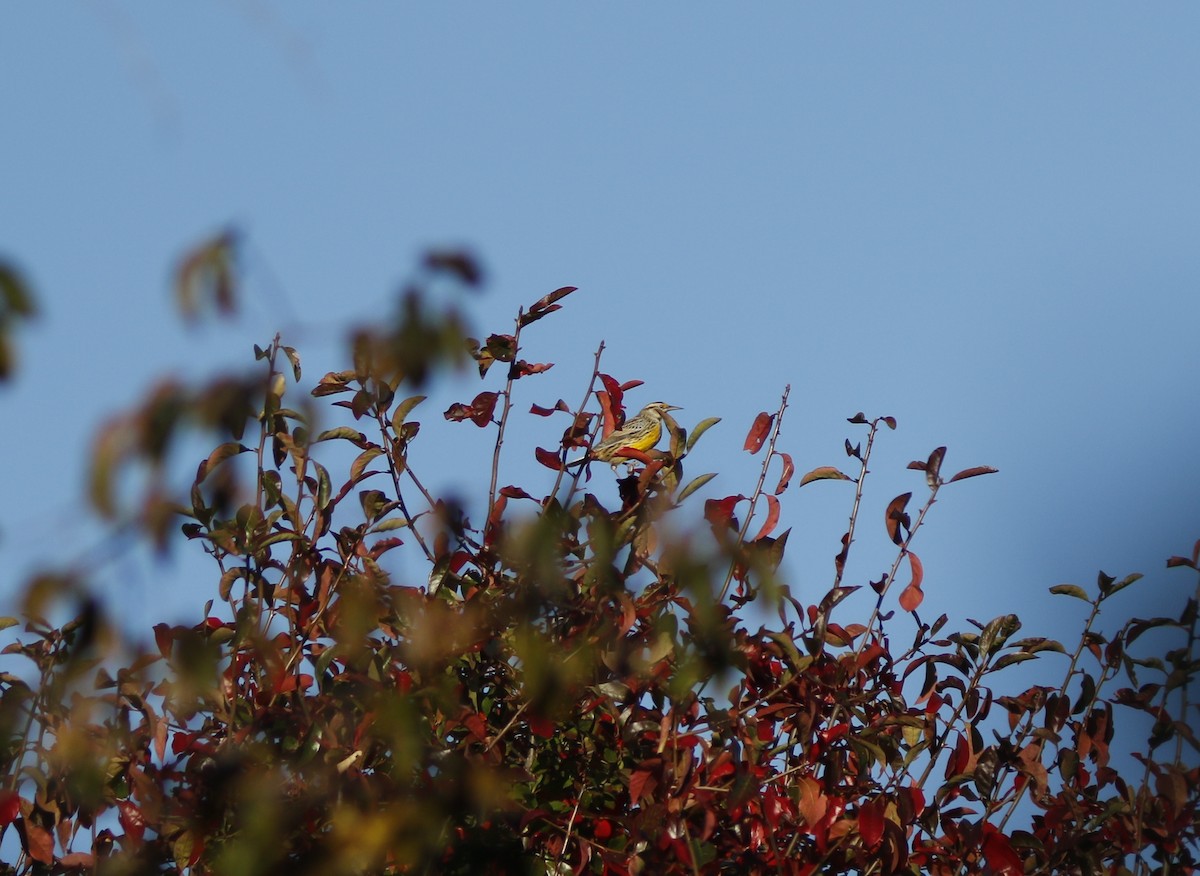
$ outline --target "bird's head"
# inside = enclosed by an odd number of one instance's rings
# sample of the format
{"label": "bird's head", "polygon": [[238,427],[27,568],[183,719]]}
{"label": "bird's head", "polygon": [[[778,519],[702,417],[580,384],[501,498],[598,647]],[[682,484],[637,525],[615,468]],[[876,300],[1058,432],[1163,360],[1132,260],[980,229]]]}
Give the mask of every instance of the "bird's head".
{"label": "bird's head", "polygon": [[671,405],[661,401],[657,401],[647,405],[641,410],[640,415],[645,416],[660,417],[670,411],[681,410],[681,407]]}

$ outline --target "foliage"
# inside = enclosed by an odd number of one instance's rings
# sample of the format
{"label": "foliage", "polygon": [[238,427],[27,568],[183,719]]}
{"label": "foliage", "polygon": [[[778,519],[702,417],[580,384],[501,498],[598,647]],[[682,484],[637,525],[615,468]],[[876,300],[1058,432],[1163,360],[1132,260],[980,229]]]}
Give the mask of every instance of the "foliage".
{"label": "foliage", "polygon": [[[796,489],[826,479],[855,485],[849,518],[828,591],[812,604],[797,598],[778,573],[790,533],[775,532],[796,465],[777,445],[789,395],[753,422],[744,447],[764,460],[750,494],[700,499],[711,474],[688,480],[682,469],[713,417],[687,430],[670,420],[669,448],[638,455],[617,478],[619,506],[607,507],[588,484],[610,478],[608,465],[566,465],[624,420],[627,393],[639,384],[601,372],[602,343],[580,404],[530,405],[529,416],[563,425],[556,447],[518,448],[548,469],[548,490],[501,484],[500,463],[523,383],[551,366],[524,361],[524,335],[575,290],[564,286],[519,312],[512,331],[470,341],[457,312],[432,306],[422,283],[438,276],[475,286],[482,275],[468,255],[431,254],[393,321],[353,335],[347,370],[323,375],[302,404],[300,355],[278,339],[255,351],[258,371],[194,388],[160,383],[140,407],[108,424],[95,445],[90,493],[96,509],[164,547],[177,527],[212,560],[215,598],[195,625],[156,625],[150,652],[129,652],[81,579],[45,576],[29,584],[24,631],[8,648],[0,684],[5,872],[380,873],[997,873],[1193,872],[1200,796],[1188,691],[1196,669],[1196,599],[1176,618],[1132,619],[1110,636],[1097,630],[1101,606],[1140,577],[1100,577],[1096,591],[1061,584],[1053,592],[1084,604],[1083,632],[1074,647],[1020,634],[1021,619],[1011,614],[949,633],[947,617],[921,621],[923,566],[912,545],[934,502],[950,484],[995,471],[982,465],[942,479],[943,447],[913,464],[926,498],[911,514],[909,492],[889,503],[883,530],[897,548],[893,565],[872,587],[874,611],[855,623],[838,606],[862,585],[844,581],[872,451],[892,417],[849,419],[863,440],[844,445],[853,472],[820,465],[796,480]],[[445,411],[441,428],[485,428],[494,436],[490,475],[471,507],[430,493],[410,458],[439,420],[417,419],[427,383],[469,356],[487,389]],[[236,303],[235,236],[223,235],[182,262],[179,289],[188,314]],[[189,429],[219,436],[185,496],[173,495],[169,452]],[[1000,672],[1045,657],[1044,682],[1022,690],[997,689]],[[1180,638],[1162,657],[1136,654],[1135,641],[1154,628]],[[1122,723],[1139,711],[1153,722],[1143,747]],[[341,425],[315,431],[318,404],[342,410]],[[65,604],[78,615],[60,626],[43,619]],[[1196,571],[1200,548],[1170,562]],[[1141,767],[1118,769],[1123,745]]]}

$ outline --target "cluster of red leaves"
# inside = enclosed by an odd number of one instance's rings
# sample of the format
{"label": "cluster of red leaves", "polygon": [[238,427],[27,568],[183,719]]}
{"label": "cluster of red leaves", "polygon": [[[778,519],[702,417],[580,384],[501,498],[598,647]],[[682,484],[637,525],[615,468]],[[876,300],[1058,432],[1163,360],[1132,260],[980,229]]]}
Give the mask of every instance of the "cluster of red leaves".
{"label": "cluster of red leaves", "polygon": [[[157,625],[153,651],[117,660],[99,606],[89,602],[78,620],[60,628],[33,621],[5,653],[28,660],[38,676],[0,675],[6,792],[0,793],[0,830],[15,829],[17,857],[3,872],[154,872],[700,874],[1129,872],[1154,866],[1192,873],[1197,847],[1200,775],[1180,754],[1197,739],[1169,696],[1194,675],[1195,602],[1181,618],[1133,621],[1109,636],[1093,629],[1100,604],[1136,579],[1101,578],[1097,594],[1057,587],[1093,609],[1061,681],[994,694],[995,673],[1064,647],[1045,638],[1016,638],[1021,622],[1011,614],[954,634],[918,619],[923,569],[910,544],[939,488],[943,447],[912,467],[925,473],[931,497],[914,519],[906,511],[910,493],[889,504],[883,527],[898,549],[895,567],[873,586],[879,601],[865,623],[847,622],[838,607],[860,587],[841,583],[857,516],[843,539],[832,586],[818,602],[800,602],[777,576],[789,534],[774,535],[795,463],[775,447],[784,408],[755,420],[744,448],[765,455],[759,488],[703,504],[711,536],[663,537],[663,516],[695,514],[687,500],[711,475],[683,484],[682,463],[712,420],[686,431],[670,421],[670,443],[621,480],[611,507],[561,464],[589,441],[593,416],[560,402],[533,414],[569,418],[558,448],[537,453],[557,474],[549,489],[495,486],[477,528],[462,507],[429,495],[413,470],[419,397],[396,393],[463,348],[453,320],[409,308],[395,327],[356,337],[354,369],[324,376],[312,394],[332,397],[355,421],[312,436],[307,415],[284,405],[283,360],[299,382],[299,356],[277,342],[259,352],[270,373],[207,414],[197,406],[212,394],[162,391],[147,404],[208,427],[247,412],[197,471],[183,532],[214,559],[216,605],[198,625]],[[509,364],[503,387],[450,407],[445,418],[504,430],[516,381],[548,369],[519,360],[521,330],[559,308],[566,286],[521,312],[514,333],[467,345],[483,377],[496,360]],[[1154,720],[1140,778],[1113,765],[1119,706]],[[1135,657],[1129,647],[1149,629],[1182,628],[1188,644],[1157,663]],[[867,447],[845,445],[862,467],[857,478],[823,465],[799,481],[854,481],[860,493],[877,428],[895,420],[850,418],[869,429]],[[618,426],[631,387],[597,372],[601,429]],[[155,418],[149,408],[113,424],[105,441],[127,449]],[[139,516],[156,537],[171,501],[153,483]],[[103,506],[119,466],[142,457],[134,450],[100,459]],[[413,365],[412,319],[443,341]],[[888,589],[905,562],[911,573],[893,630]],[[473,262],[444,254],[427,267],[479,280]],[[353,448],[340,478],[319,458],[322,445]],[[244,453],[255,459],[249,485],[240,485],[233,461]],[[45,579],[34,587],[69,594],[75,582]],[[760,626],[764,603],[780,615],[775,628]],[[1136,673],[1161,670],[1165,681],[1138,685]],[[244,425],[258,429],[257,441],[241,444]],[[979,466],[944,483],[992,471]]]}

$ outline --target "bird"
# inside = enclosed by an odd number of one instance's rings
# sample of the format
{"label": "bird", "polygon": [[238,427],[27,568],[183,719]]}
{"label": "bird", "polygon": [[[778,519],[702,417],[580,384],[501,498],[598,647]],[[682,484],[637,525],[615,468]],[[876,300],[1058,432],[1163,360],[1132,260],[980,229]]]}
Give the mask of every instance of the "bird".
{"label": "bird", "polygon": [[663,417],[667,412],[682,409],[682,408],[659,401],[645,405],[638,414],[593,447],[587,455],[568,464],[572,466],[588,461],[599,461],[608,462],[614,468],[623,461],[632,462],[622,451],[628,448],[643,453],[655,447],[661,438]]}

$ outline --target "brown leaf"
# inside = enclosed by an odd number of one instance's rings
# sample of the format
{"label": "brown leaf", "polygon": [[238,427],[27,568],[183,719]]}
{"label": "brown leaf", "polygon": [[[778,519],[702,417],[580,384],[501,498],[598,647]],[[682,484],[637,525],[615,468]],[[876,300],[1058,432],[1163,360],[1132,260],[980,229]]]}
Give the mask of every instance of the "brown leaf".
{"label": "brown leaf", "polygon": [[551,305],[577,290],[578,287],[570,286],[563,286],[546,295],[534,303],[529,309],[529,313],[534,313],[544,310]]}
{"label": "brown leaf", "polygon": [[757,415],[747,435],[744,445],[744,450],[753,454],[757,453],[763,446],[767,438],[774,420],[774,416],[764,411]]}
{"label": "brown leaf", "polygon": [[955,474],[947,483],[952,483],[964,479],[992,473],[997,473],[999,469],[989,466],[979,466],[966,469]]}
{"label": "brown leaf", "polygon": [[545,408],[535,404],[531,405],[530,413],[538,416],[547,417],[557,411],[570,412],[570,410],[566,403],[560,398],[551,408]]}
{"label": "brown leaf", "polygon": [[926,463],[925,471],[928,485],[932,488],[939,483],[940,468],[946,452],[946,447],[942,446],[932,451]]}
{"label": "brown leaf", "polygon": [[901,533],[901,527],[907,530],[910,524],[910,517],[904,510],[913,493],[909,492],[898,496],[889,503],[885,512],[885,523],[888,534],[892,541],[898,545],[903,543],[903,537]]}
{"label": "brown leaf", "polygon": [[849,481],[854,480],[836,468],[829,466],[823,466],[812,470],[804,475],[801,479],[799,486],[802,487],[814,481],[828,479]]}
{"label": "brown leaf", "polygon": [[524,360],[518,360],[509,371],[515,379],[533,374],[544,373],[553,367],[553,363],[530,363]]}
{"label": "brown leaf", "polygon": [[473,255],[464,251],[438,251],[434,250],[427,253],[425,257],[425,265],[429,270],[451,274],[467,286],[478,287],[482,282],[483,277],[481,267]]}
{"label": "brown leaf", "polygon": [[775,495],[781,495],[787,488],[794,473],[795,469],[792,458],[789,454],[780,452],[778,456],[782,459],[783,467],[779,482],[774,491]]}

